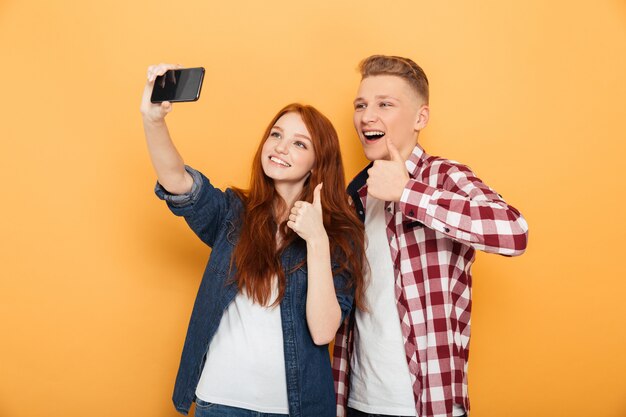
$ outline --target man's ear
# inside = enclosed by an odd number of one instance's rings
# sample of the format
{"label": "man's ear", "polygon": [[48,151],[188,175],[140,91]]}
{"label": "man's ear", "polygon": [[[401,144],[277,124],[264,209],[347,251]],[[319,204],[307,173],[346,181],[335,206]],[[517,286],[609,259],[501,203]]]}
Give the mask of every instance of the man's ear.
{"label": "man's ear", "polygon": [[427,126],[429,119],[429,106],[426,104],[422,104],[424,105],[421,105],[418,111],[416,120],[414,128],[414,130],[418,132],[425,128]]}

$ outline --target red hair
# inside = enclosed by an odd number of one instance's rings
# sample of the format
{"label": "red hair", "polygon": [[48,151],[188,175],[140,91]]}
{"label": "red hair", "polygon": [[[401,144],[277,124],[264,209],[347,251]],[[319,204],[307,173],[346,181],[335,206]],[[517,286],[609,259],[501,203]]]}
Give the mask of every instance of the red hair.
{"label": "red hair", "polygon": [[[280,110],[268,125],[253,161],[249,190],[234,189],[244,203],[243,223],[239,240],[235,248],[232,261],[237,269],[237,282],[240,292],[244,287],[253,301],[266,306],[270,299],[273,275],[278,277],[278,297],[275,304],[279,303],[285,293],[286,277],[279,257],[288,245],[301,238],[286,225],[286,219],[277,224],[277,219],[282,219],[290,209],[275,190],[273,180],[264,173],[261,161],[262,148],[272,129],[280,117],[291,112],[299,114],[310,134],[315,157],[312,173],[305,182],[299,200],[312,201],[314,188],[318,183],[323,182],[321,193],[324,226],[329,238],[331,257],[340,265],[332,273],[346,271],[349,278],[344,291],[355,290],[355,304],[360,307],[363,303],[364,233],[364,226],[349,204],[345,188],[345,179],[337,133],[329,119],[312,106],[293,103]],[[280,233],[282,244],[277,247],[276,232]]]}

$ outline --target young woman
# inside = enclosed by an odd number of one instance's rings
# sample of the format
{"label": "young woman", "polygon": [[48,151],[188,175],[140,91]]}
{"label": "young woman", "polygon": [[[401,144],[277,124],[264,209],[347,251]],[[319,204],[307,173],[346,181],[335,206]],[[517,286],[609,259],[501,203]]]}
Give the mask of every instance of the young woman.
{"label": "young woman", "polygon": [[164,119],[172,108],[171,103],[153,104],[149,100],[156,77],[178,66],[163,64],[149,67],[141,107],[148,148],[158,179],[156,192],[176,215],[183,216],[191,228],[212,250],[196,299],[184,347],[173,398],[177,411],[187,414],[192,402],[196,400],[196,416],[273,416],[332,417],[336,415],[335,394],[327,344],[331,341],[354,300],[358,305],[362,296],[363,227],[348,203],[337,135],[330,121],[310,105],[291,104],[279,111],[267,128],[253,162],[249,190],[228,189],[221,192],[203,174],[185,165],[171,140]]}

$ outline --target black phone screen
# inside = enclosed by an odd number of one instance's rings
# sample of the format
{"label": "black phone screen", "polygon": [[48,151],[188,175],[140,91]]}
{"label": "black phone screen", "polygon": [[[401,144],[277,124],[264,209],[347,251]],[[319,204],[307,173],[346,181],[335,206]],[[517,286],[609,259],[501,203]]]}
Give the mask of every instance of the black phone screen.
{"label": "black phone screen", "polygon": [[163,75],[156,77],[151,98],[151,102],[156,103],[167,101],[174,102],[195,101],[199,98],[205,70],[201,67],[196,68],[189,68],[185,69],[169,70]]}

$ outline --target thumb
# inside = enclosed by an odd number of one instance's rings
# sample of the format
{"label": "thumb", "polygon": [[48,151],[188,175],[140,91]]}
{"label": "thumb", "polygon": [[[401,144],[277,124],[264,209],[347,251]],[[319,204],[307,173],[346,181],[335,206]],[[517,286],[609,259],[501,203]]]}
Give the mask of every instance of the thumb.
{"label": "thumb", "polygon": [[396,162],[400,162],[404,163],[405,162],[399,151],[395,145],[393,143],[390,138],[386,137],[386,142],[389,155],[389,160]]}
{"label": "thumb", "polygon": [[165,101],[161,103],[161,107],[162,111],[166,114],[171,112],[172,110],[172,103],[168,101]]}
{"label": "thumb", "polygon": [[312,201],[313,206],[321,211],[322,207],[321,202],[321,191],[323,183],[319,183],[314,190],[313,203]]}

